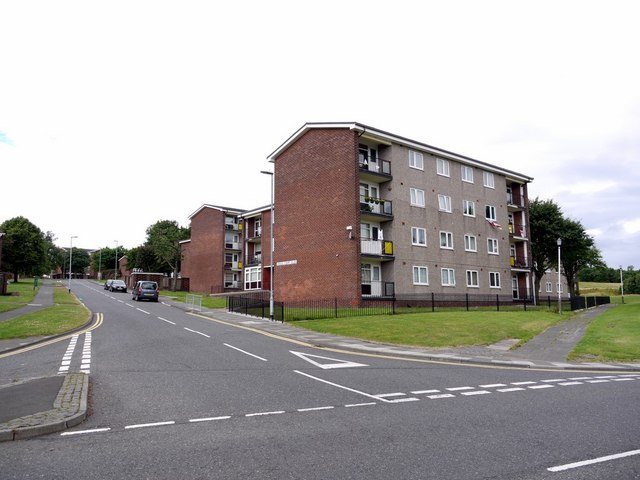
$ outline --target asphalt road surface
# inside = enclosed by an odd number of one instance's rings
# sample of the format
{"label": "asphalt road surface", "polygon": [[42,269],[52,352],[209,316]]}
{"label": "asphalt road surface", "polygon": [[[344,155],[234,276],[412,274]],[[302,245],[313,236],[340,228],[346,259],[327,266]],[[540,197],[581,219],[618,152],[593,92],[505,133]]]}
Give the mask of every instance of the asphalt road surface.
{"label": "asphalt road surface", "polygon": [[[72,288],[90,310],[103,316],[101,327],[52,345],[0,359],[0,385],[16,379],[79,371],[90,372],[90,415],[84,423],[64,432],[31,439],[0,444],[1,479],[125,479],[476,479],[640,479],[640,374],[493,368],[414,361],[323,350],[200,317],[163,304],[132,301],[130,294],[107,292],[93,282],[74,281]],[[62,357],[73,346],[71,364],[63,364]]]}

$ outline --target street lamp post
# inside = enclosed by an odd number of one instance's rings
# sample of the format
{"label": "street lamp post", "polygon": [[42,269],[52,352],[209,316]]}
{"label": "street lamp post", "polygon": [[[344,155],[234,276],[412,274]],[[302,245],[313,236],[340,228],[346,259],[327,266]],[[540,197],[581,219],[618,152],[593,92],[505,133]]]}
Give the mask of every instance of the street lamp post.
{"label": "street lamp post", "polygon": [[72,259],[73,239],[78,237],[76,236],[71,236],[70,239],[70,252],[69,271],[68,288],[69,294],[71,291],[71,287],[72,267]]}
{"label": "street lamp post", "polygon": [[118,263],[117,255],[118,249],[118,240],[114,240],[116,244],[115,253],[115,265],[114,276],[114,280],[117,279]]}
{"label": "street lamp post", "polygon": [[261,173],[271,176],[271,193],[270,216],[270,266],[271,270],[270,283],[269,302],[270,320],[274,321],[274,292],[275,270],[275,266],[273,262],[274,250],[274,176],[275,178],[274,172],[266,171],[261,171]]}
{"label": "street lamp post", "polygon": [[561,314],[562,312],[562,304],[561,293],[562,289],[561,276],[561,251],[562,239],[558,237],[557,241],[558,253],[558,313]]}
{"label": "street lamp post", "polygon": [[621,303],[624,304],[624,288],[623,275],[622,264],[620,267],[620,275],[621,293]]}
{"label": "street lamp post", "polygon": [[101,263],[102,249],[100,249],[99,256],[99,265],[98,276],[98,280],[100,280],[102,279],[101,272]]}

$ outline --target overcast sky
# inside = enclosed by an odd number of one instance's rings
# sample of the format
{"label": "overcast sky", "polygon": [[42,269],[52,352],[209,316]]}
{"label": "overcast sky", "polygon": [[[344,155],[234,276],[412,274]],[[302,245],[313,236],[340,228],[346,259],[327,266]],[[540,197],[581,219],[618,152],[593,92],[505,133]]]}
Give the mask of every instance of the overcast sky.
{"label": "overcast sky", "polygon": [[175,220],[187,227],[189,215],[205,203],[249,209],[269,204],[270,197],[267,156],[306,122],[355,121],[534,177],[529,196],[555,200],[566,215],[583,223],[610,267],[640,265],[640,4],[636,1],[418,1],[412,0],[232,1],[22,1],[0,0],[0,222],[22,214],[43,230],[55,232],[59,246],[67,246],[75,234],[74,246],[89,248],[120,245],[131,248],[144,243],[146,228],[161,219]]}

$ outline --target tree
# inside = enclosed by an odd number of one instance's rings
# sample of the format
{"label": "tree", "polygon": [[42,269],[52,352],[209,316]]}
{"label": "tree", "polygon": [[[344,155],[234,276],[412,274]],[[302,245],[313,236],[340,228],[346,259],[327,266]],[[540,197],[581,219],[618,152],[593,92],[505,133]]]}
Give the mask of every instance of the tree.
{"label": "tree", "polygon": [[578,276],[581,269],[588,266],[604,266],[602,260],[600,251],[596,248],[594,239],[588,235],[580,222],[576,220],[564,219],[562,223],[562,229],[559,236],[562,240],[562,250],[561,255],[562,269],[567,281],[570,295],[573,297],[578,293],[575,288],[578,280]]}
{"label": "tree", "polygon": [[151,249],[148,245],[145,244],[129,250],[127,254],[128,264],[131,269],[135,268],[139,268],[146,272],[161,272],[167,268],[165,264],[159,262]]}
{"label": "tree", "polygon": [[39,228],[24,217],[20,216],[7,220],[0,225],[0,231],[5,233],[2,256],[2,265],[0,268],[12,272],[14,276],[14,281],[18,281],[20,274],[31,275],[40,275],[46,271],[47,265],[47,245],[44,234]]}
{"label": "tree", "polygon": [[188,239],[190,235],[190,229],[179,226],[176,221],[162,220],[147,228],[147,239],[146,244],[158,260],[170,267],[173,273],[172,290],[175,291],[178,272],[181,259],[181,250],[180,241]]}
{"label": "tree", "polygon": [[[117,252],[115,248],[104,247],[92,253],[91,260],[91,269],[96,272],[101,272],[105,271],[111,272],[116,270],[116,253],[119,258],[127,254],[127,250],[123,247],[118,247]],[[75,250],[74,255],[75,257]]]}
{"label": "tree", "polygon": [[90,264],[90,258],[88,253],[86,250],[73,247],[72,253],[72,257],[71,272],[75,274],[84,274],[86,269]]}
{"label": "tree", "polygon": [[561,237],[563,217],[560,207],[551,200],[540,200],[537,196],[530,204],[529,215],[532,255],[532,268],[534,275],[534,297],[538,300],[541,280],[546,272],[557,265],[557,239]]}

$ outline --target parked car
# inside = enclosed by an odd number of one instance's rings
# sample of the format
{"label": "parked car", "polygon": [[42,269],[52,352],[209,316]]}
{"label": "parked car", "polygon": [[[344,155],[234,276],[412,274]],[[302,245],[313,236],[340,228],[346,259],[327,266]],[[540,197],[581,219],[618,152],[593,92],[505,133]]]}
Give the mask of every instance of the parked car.
{"label": "parked car", "polygon": [[112,292],[115,291],[120,291],[126,293],[127,293],[127,288],[126,283],[122,280],[110,280],[110,284],[108,288],[108,290]]}
{"label": "parked car", "polygon": [[133,296],[132,299],[138,301],[145,299],[157,302],[159,297],[159,288],[157,282],[151,281],[138,281],[132,291]]}

